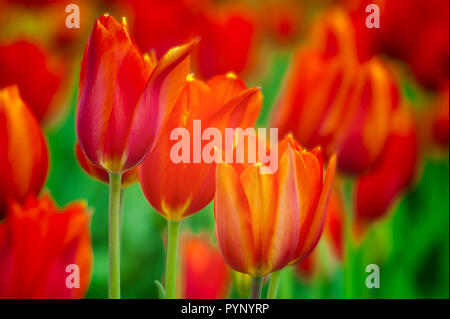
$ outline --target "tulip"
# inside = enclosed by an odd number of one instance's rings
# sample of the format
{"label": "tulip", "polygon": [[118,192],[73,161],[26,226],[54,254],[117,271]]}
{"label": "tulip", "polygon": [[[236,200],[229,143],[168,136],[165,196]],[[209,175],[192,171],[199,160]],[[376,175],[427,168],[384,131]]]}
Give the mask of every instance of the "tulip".
{"label": "tulip", "polygon": [[31,195],[22,206],[16,202],[11,203],[7,218],[0,225],[0,292],[0,298],[82,298],[87,291],[91,277],[93,257],[89,227],[91,214],[87,209],[85,202],[74,202],[62,209],[58,209],[49,195],[44,195],[40,200]]}
{"label": "tulip", "polygon": [[36,195],[41,191],[46,179],[48,168],[48,156],[46,143],[38,122],[21,98],[17,87],[11,86],[0,90],[0,204],[0,219],[5,216],[10,201],[14,201],[23,203],[28,196],[33,194]]}
{"label": "tulip", "polygon": [[323,165],[320,149],[307,150],[298,145],[290,135],[278,144],[279,156],[279,169],[272,174],[259,175],[259,167],[266,164],[249,165],[221,163],[216,167],[216,193],[214,201],[217,240],[227,263],[236,271],[249,274],[253,277],[252,297],[258,297],[262,277],[306,258],[316,246],[322,231],[328,199],[331,189],[336,163],[335,155],[331,157],[325,179],[323,181]]}
{"label": "tulip", "polygon": [[181,253],[181,260],[182,294],[183,298],[192,299],[210,299],[225,298],[228,291],[230,279],[230,270],[225,262],[221,253],[217,246],[212,245],[208,237],[204,235],[201,236],[187,235],[183,237]]}
{"label": "tulip", "polygon": [[313,47],[301,48],[295,55],[293,64],[287,76],[273,117],[272,126],[278,128],[281,135],[291,132],[299,142],[308,147],[322,146],[327,159],[335,152],[338,156],[338,166],[341,171],[352,174],[360,174],[371,168],[379,158],[389,133],[389,119],[398,102],[398,94],[391,75],[384,64],[377,57],[363,63],[358,62],[354,49],[354,42],[348,34],[340,31],[346,24],[341,15],[333,16],[324,22],[324,26],[320,25],[316,34],[321,35]]}
{"label": "tulip", "polygon": [[[197,212],[211,202],[214,196],[214,179],[215,163],[191,163],[173,163],[170,156],[171,149],[175,143],[170,137],[173,130],[183,128],[190,132],[190,137],[194,135],[193,120],[200,120],[204,128],[213,127],[219,129],[223,132],[226,127],[249,127],[253,125],[259,113],[262,102],[262,96],[259,90],[253,88],[247,89],[242,81],[233,74],[215,76],[206,83],[196,79],[192,76],[188,76],[184,84],[164,129],[154,148],[148,155],[139,168],[140,185],[145,196],[158,213],[168,220],[168,243],[166,276],[171,277],[166,279],[166,297],[171,298],[175,293],[175,271],[179,224],[181,220]],[[199,141],[200,152],[206,141]]]}
{"label": "tulip", "polygon": [[355,219],[353,228],[356,239],[360,239],[368,225],[381,218],[387,213],[390,206],[399,195],[403,191],[411,184],[414,178],[418,163],[418,139],[416,125],[409,109],[405,107],[401,107],[396,110],[393,118],[392,129],[382,156],[379,162],[375,168],[366,174],[362,175],[356,182],[355,189]]}
{"label": "tulip", "polygon": [[189,67],[188,57],[194,43],[191,43],[171,49],[157,62],[154,55],[142,55],[130,36],[125,18],[120,25],[112,16],[104,15],[96,21],[85,51],[81,67],[77,116],[77,135],[82,151],[90,162],[108,172],[110,188],[109,220],[110,274],[109,297],[120,298],[120,198],[122,174],[140,164],[155,143],[180,91]]}
{"label": "tulip", "polygon": [[0,88],[13,85],[17,85],[21,96],[39,122],[48,122],[50,118],[55,112],[55,101],[62,83],[63,75],[64,71],[62,65],[51,59],[50,55],[41,48],[29,42],[24,41],[20,41],[9,45],[0,45],[0,84]]}

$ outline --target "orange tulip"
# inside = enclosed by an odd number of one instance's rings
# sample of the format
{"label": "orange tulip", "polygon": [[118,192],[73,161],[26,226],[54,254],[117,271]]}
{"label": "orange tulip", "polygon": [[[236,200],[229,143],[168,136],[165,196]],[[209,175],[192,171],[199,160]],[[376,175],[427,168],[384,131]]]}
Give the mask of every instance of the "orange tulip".
{"label": "orange tulip", "polygon": [[415,123],[410,111],[406,107],[396,109],[393,119],[392,129],[382,156],[376,167],[368,173],[361,176],[357,181],[355,187],[355,215],[354,227],[355,235],[360,238],[367,226],[374,221],[381,218],[385,215],[393,201],[411,184],[414,178],[418,162],[418,137]]}
{"label": "orange tulip", "polygon": [[42,49],[34,44],[24,41],[20,41],[9,45],[0,45],[0,88],[13,85],[17,85],[21,96],[35,116],[38,121],[48,121],[56,106],[55,99],[62,84],[64,72],[62,65],[50,59],[50,55]]}
{"label": "orange tulip", "polygon": [[171,49],[157,64],[155,58],[142,55],[131,38],[125,20],[120,25],[112,16],[104,15],[97,20],[85,51],[81,69],[79,88],[79,104],[77,116],[77,134],[81,147],[87,158],[97,166],[106,170],[110,173],[122,173],[138,165],[153,146],[181,88],[188,71],[189,64],[188,57],[194,44],[192,43]]}
{"label": "orange tulip", "polygon": [[[17,203],[12,203],[7,217],[4,222],[0,224],[0,292],[0,298],[82,298],[87,291],[90,282],[93,258],[89,227],[90,221],[90,216],[85,203],[81,202],[72,203],[60,211],[55,205],[49,195],[45,195],[39,200],[32,196],[22,206]],[[69,265],[76,265],[79,269],[73,268],[68,268]]]}
{"label": "orange tulip", "polygon": [[[94,164],[87,159],[82,150],[79,144],[80,143],[76,143],[75,148],[75,152],[78,162],[83,170],[89,175],[98,180],[104,183],[109,184],[109,176],[107,172],[103,169],[94,165]],[[138,181],[138,171],[137,167],[127,171],[122,175],[122,180],[121,184],[123,188],[132,185]]]}
{"label": "orange tulip", "polygon": [[306,258],[314,248],[320,237],[324,223],[327,204],[330,193],[335,170],[336,160],[335,156],[331,157],[326,176],[323,181],[323,166],[320,149],[306,150],[299,146],[291,136],[287,136],[278,146],[279,156],[279,167],[275,173],[260,175],[259,168],[265,164],[250,165],[219,163],[216,169],[216,193],[214,201],[217,241],[228,264],[235,270],[256,277],[260,277]]}
{"label": "orange tulip", "polygon": [[308,147],[322,146],[326,159],[336,152],[338,156],[338,168],[344,172],[358,174],[364,172],[374,164],[380,155],[389,134],[389,121],[392,111],[397,105],[398,95],[390,74],[383,63],[379,59],[375,58],[363,63],[358,62],[351,33],[351,26],[345,15],[338,11],[326,16],[316,30],[315,46],[301,49],[296,53],[293,64],[285,82],[274,116],[272,126],[279,128],[280,135],[291,132],[299,142]]}
{"label": "orange tulip", "polygon": [[43,186],[47,175],[48,165],[48,157],[46,143],[40,127],[36,119],[22,100],[17,87],[8,87],[0,90],[0,204],[0,219],[5,216],[9,202],[13,200],[21,203],[31,194],[38,195]]}
{"label": "orange tulip", "polygon": [[181,258],[182,294],[182,298],[193,299],[210,299],[225,298],[230,284],[230,270],[225,262],[221,253],[217,246],[212,245],[208,237],[204,236],[185,235],[182,241]]}
{"label": "orange tulip", "polygon": [[[156,145],[140,166],[140,183],[144,194],[151,205],[168,220],[178,221],[198,211],[211,202],[214,196],[214,177],[215,163],[194,163],[193,154],[190,154],[191,163],[175,163],[171,161],[170,155],[171,149],[176,142],[170,139],[171,131],[176,128],[186,128],[190,134],[191,145],[193,145],[194,133],[193,120],[200,120],[203,128],[213,127],[220,129],[240,127],[244,128],[251,127],[257,119],[262,103],[262,96],[259,90],[254,88],[246,89],[245,84],[233,74],[217,76],[205,83],[190,76],[188,77],[169,117],[167,124]],[[202,140],[200,146],[202,150],[207,141]]]}

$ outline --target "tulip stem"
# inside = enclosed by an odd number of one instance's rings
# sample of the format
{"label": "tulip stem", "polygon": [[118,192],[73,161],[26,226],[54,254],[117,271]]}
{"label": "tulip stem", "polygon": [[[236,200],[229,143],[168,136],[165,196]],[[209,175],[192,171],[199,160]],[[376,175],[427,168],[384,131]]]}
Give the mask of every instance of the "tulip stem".
{"label": "tulip stem", "polygon": [[276,299],[278,289],[279,281],[281,270],[280,270],[273,272],[271,275],[271,277],[268,290],[266,299]]}
{"label": "tulip stem", "polygon": [[261,293],[262,289],[263,277],[252,277],[251,286],[251,299],[261,299]]}
{"label": "tulip stem", "polygon": [[122,173],[110,173],[109,176],[109,299],[120,299],[120,227],[120,222],[121,218],[120,214],[121,200],[121,185]]}
{"label": "tulip stem", "polygon": [[166,299],[174,299],[175,297],[177,261],[178,243],[180,225],[180,221],[174,221],[168,220],[168,238],[167,245],[166,268],[166,276],[165,287]]}

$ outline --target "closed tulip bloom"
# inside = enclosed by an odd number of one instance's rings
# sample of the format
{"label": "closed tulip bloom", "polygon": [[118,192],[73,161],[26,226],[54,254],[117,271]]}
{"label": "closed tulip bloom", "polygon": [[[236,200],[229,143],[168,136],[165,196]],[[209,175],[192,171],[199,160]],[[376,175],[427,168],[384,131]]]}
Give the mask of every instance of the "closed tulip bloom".
{"label": "closed tulip bloom", "polygon": [[73,202],[61,210],[56,207],[50,196],[45,195],[39,200],[32,196],[22,205],[15,203],[11,204],[7,217],[4,222],[0,224],[0,292],[0,298],[82,298],[87,291],[91,277],[93,257],[89,227],[91,215],[84,202]]}
{"label": "closed tulip bloom", "polygon": [[325,219],[326,209],[334,175],[336,162],[335,156],[331,156],[325,180],[323,178],[323,166],[320,149],[307,150],[298,145],[291,136],[287,136],[283,141],[278,144],[279,160],[278,170],[272,174],[259,174],[259,167],[265,164],[250,165],[219,163],[216,169],[216,193],[214,202],[217,240],[227,262],[235,270],[256,277],[260,277],[307,258],[319,240]]}
{"label": "closed tulip bloom", "polygon": [[111,173],[121,173],[138,165],[153,145],[165,120],[181,88],[180,84],[186,77],[189,65],[188,56],[192,48],[193,43],[171,49],[157,64],[153,57],[143,56],[131,38],[125,21],[120,24],[112,16],[104,15],[97,20],[85,51],[80,74],[78,111],[77,116],[77,134],[82,150],[91,162]]}
{"label": "closed tulip bloom", "polygon": [[225,298],[227,294],[230,282],[230,271],[218,247],[213,245],[210,240],[206,235],[199,236],[189,235],[184,235],[182,243],[180,276],[182,276],[182,298],[193,299],[212,299]]}
{"label": "closed tulip bloom", "polygon": [[389,119],[398,102],[398,93],[391,74],[386,67],[377,57],[362,63],[358,61],[354,47],[354,40],[345,31],[349,25],[343,17],[339,15],[332,17],[331,21],[326,20],[315,34],[318,38],[313,46],[299,49],[295,55],[292,66],[287,76],[273,117],[272,126],[278,127],[281,135],[291,132],[301,144],[311,148],[319,145],[323,147],[325,157],[329,159],[332,154],[338,154],[338,168],[345,173],[359,174],[369,169],[379,157],[389,134]]}
{"label": "closed tulip bloom", "polygon": [[0,89],[0,204],[0,219],[6,215],[7,208],[10,201],[16,201],[21,203],[31,194],[38,195],[43,186],[47,175],[48,167],[48,156],[46,143],[38,122],[21,98],[17,87],[13,86]]}
{"label": "closed tulip bloom", "polygon": [[[91,162],[87,159],[80,146],[79,143],[76,143],[75,148],[75,152],[78,162],[83,170],[89,175],[94,178],[104,183],[109,184],[109,176],[106,170],[96,166]],[[121,181],[122,188],[130,186],[138,181],[138,171],[137,167],[127,171],[122,175],[122,183]]]}
{"label": "closed tulip bloom", "polygon": [[144,194],[151,205],[163,216],[169,220],[178,221],[198,211],[211,202],[214,196],[214,178],[215,162],[207,163],[202,160],[195,162],[194,151],[202,157],[203,147],[209,142],[203,140],[198,150],[193,149],[189,156],[189,163],[174,163],[171,159],[171,149],[177,141],[170,139],[171,133],[174,129],[185,128],[189,133],[190,146],[194,144],[194,135],[193,120],[200,120],[202,129],[212,127],[220,129],[224,137],[224,129],[228,127],[232,128],[239,127],[245,128],[252,127],[258,116],[262,103],[262,96],[260,91],[255,88],[247,89],[242,81],[232,74],[215,76],[206,83],[189,76],[185,83],[165,127],[156,145],[140,166],[140,183]]}
{"label": "closed tulip bloom", "polygon": [[368,226],[375,221],[386,216],[392,204],[405,189],[413,182],[418,163],[418,153],[419,149],[417,131],[410,109],[403,107],[397,109],[393,117],[392,130],[389,137],[381,158],[376,167],[368,173],[363,175],[356,181],[355,190],[355,214],[354,229],[356,238],[360,238]]}

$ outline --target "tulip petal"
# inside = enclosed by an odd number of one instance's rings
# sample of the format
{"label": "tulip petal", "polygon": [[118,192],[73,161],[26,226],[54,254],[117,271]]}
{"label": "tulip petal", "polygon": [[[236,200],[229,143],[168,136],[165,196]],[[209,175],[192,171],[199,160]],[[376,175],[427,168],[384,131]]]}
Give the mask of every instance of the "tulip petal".
{"label": "tulip petal", "polygon": [[240,182],[239,176],[232,166],[226,163],[216,164],[216,193],[215,202],[216,230],[217,240],[226,261],[234,270],[255,275],[256,268],[254,251],[255,251],[253,234],[252,229],[252,219],[247,198]]}
{"label": "tulip petal", "polygon": [[169,116],[176,101],[177,100],[189,71],[189,56],[196,42],[192,42],[187,44],[170,49],[162,58],[155,67],[139,100],[133,115],[132,123],[130,127],[128,143],[128,154],[129,158],[125,167],[127,167],[138,160],[144,158],[147,151],[151,150],[155,144],[162,128]]}

